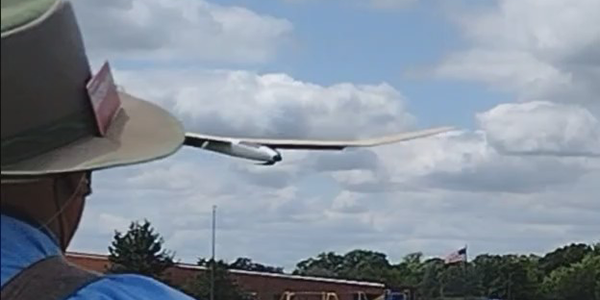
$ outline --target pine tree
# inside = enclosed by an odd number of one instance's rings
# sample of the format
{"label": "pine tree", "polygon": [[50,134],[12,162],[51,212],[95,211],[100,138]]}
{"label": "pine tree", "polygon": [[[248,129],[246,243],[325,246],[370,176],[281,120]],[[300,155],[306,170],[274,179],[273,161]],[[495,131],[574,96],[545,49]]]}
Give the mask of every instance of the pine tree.
{"label": "pine tree", "polygon": [[168,268],[174,266],[173,255],[162,247],[164,241],[162,237],[154,231],[149,221],[146,220],[141,224],[137,221],[130,224],[128,232],[123,234],[115,230],[114,238],[111,246],[109,246],[109,260],[111,264],[108,271],[111,273],[133,273],[148,276],[156,279],[163,280],[164,271]]}

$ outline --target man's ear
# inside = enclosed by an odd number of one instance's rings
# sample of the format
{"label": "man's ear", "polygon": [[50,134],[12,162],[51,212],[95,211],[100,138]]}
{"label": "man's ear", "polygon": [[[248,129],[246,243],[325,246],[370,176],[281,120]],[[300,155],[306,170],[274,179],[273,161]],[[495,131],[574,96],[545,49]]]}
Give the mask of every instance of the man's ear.
{"label": "man's ear", "polygon": [[[12,183],[3,183],[1,187],[2,213],[13,217],[29,224],[36,228],[43,228],[47,220],[51,218],[56,212],[53,196],[53,180],[49,178],[35,181]],[[50,225],[43,231],[50,234],[51,238],[55,238],[57,228]]]}
{"label": "man's ear", "polygon": [[65,251],[72,239],[79,225],[83,211],[85,199],[87,195],[88,185],[88,175],[85,173],[72,173],[58,178],[55,182],[54,190],[55,196],[56,218],[50,220],[57,236],[62,250]]}

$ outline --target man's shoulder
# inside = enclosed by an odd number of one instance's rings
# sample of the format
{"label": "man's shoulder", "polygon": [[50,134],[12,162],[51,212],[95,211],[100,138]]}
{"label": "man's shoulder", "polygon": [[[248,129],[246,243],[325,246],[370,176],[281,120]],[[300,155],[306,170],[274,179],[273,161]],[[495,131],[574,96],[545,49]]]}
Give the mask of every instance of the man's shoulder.
{"label": "man's shoulder", "polygon": [[195,299],[163,283],[148,277],[131,274],[120,274],[118,275],[106,275],[82,288],[67,300],[97,299],[132,300],[151,299],[178,300],[191,300]]}

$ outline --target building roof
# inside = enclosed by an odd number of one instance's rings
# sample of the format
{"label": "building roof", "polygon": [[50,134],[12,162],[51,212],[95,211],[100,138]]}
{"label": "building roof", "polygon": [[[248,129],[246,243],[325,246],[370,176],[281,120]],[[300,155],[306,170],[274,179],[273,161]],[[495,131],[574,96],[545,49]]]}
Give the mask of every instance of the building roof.
{"label": "building roof", "polygon": [[[272,273],[231,269],[228,271],[233,274],[242,275],[266,277],[279,278],[291,280],[308,281],[312,281],[325,283],[340,284],[359,286],[379,288],[383,288],[385,287],[384,283],[339,279],[310,276],[292,275],[290,274]],[[68,252],[67,257],[81,258],[99,260],[108,261],[108,256],[106,255],[90,253]],[[206,270],[208,268],[188,263],[176,263],[176,267],[183,269],[194,270]]]}

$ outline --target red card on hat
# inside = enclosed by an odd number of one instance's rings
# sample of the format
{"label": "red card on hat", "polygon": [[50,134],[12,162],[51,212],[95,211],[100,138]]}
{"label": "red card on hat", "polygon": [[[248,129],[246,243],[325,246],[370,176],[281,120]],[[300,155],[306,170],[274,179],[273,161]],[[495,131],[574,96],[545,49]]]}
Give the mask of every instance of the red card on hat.
{"label": "red card on hat", "polygon": [[105,62],[100,71],[87,83],[87,88],[90,99],[95,115],[97,125],[101,136],[105,136],[108,129],[114,118],[121,108],[121,101],[117,92],[117,89],[113,79],[110,67],[108,62]]}

